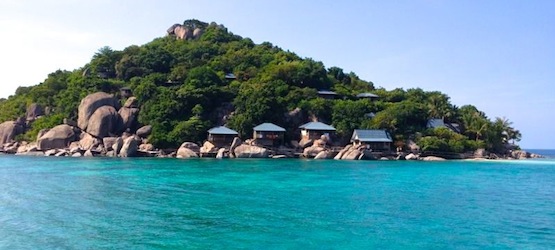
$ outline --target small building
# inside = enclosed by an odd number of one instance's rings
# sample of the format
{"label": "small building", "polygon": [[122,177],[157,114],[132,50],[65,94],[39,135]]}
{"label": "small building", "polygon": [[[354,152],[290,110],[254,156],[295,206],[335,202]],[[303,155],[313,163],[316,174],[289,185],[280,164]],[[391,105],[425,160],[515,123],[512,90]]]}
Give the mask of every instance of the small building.
{"label": "small building", "polygon": [[445,127],[456,133],[461,133],[461,130],[459,124],[455,123],[445,123],[443,119],[429,119],[427,123],[426,127],[429,128],[433,129],[441,127]]}
{"label": "small building", "polygon": [[390,135],[387,131],[383,130],[377,130],[355,129],[351,138],[351,142],[358,144],[365,144],[369,146],[373,151],[387,151],[391,150],[392,139]]}
{"label": "small building", "polygon": [[253,139],[256,139],[257,143],[261,145],[271,147],[283,145],[285,129],[272,123],[263,123],[253,128]]}
{"label": "small building", "polygon": [[225,74],[224,78],[227,80],[235,80],[237,77],[232,73],[228,73],[226,74]]}
{"label": "small building", "polygon": [[328,136],[331,140],[332,134],[333,136],[336,130],[335,128],[329,125],[325,124],[321,122],[309,122],[298,127],[301,129],[301,140],[305,140],[314,139],[312,140],[320,139],[322,135]]}
{"label": "small building", "polygon": [[321,90],[317,92],[319,97],[326,99],[335,99],[339,96],[336,92],[325,90]]}
{"label": "small building", "polygon": [[220,127],[215,127],[209,130],[208,131],[208,141],[215,145],[217,147],[221,147],[230,146],[233,141],[234,138],[238,136],[238,132],[234,130],[228,128],[224,126],[218,126]]}
{"label": "small building", "polygon": [[378,99],[379,97],[378,95],[371,93],[360,93],[362,94],[358,94],[356,97],[360,99],[366,98],[372,100],[370,101],[374,101]]}

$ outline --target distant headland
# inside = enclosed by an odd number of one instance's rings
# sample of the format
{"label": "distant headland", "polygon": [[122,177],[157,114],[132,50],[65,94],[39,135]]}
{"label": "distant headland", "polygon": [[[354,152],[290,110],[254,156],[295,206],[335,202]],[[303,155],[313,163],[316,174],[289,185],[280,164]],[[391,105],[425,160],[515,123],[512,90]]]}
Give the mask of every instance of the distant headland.
{"label": "distant headland", "polygon": [[147,156],[189,158],[197,157],[238,158],[281,158],[296,157],[359,160],[365,159],[434,160],[472,158],[495,159],[520,159],[540,156],[523,151],[515,144],[522,136],[507,118],[490,119],[474,105],[455,106],[445,93],[414,88],[386,90],[336,66],[326,68],[323,63],[310,58],[304,58],[267,42],[259,44],[230,32],[222,25],[191,19],[167,28],[167,35],[140,46],[132,45],[120,51],[103,46],[84,67],[68,71],[59,70],[48,75],[45,81],[30,87],[20,87],[7,99],[0,99],[0,152],[14,154],[56,156],[100,156],[123,157]]}

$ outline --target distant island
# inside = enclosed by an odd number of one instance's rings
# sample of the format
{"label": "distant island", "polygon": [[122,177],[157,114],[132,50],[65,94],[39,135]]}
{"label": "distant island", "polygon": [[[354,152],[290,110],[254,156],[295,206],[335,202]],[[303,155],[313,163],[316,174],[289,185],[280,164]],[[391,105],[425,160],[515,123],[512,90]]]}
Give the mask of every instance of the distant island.
{"label": "distant island", "polygon": [[266,42],[260,44],[229,32],[225,26],[192,19],[170,26],[166,35],[141,46],[132,45],[120,51],[102,47],[85,66],[71,71],[59,70],[48,75],[45,81],[35,86],[18,88],[15,94],[6,99],[0,99],[0,152],[33,155],[82,156],[150,156],[187,158],[201,156],[224,157],[296,157],[348,159],[420,159],[461,158],[525,158],[538,156],[520,150],[516,144],[522,136],[507,118],[490,119],[474,105],[454,106],[445,93],[414,88],[386,90],[360,78],[353,72],[348,73],[338,67],[326,68],[323,63],[309,58],[304,58]]}

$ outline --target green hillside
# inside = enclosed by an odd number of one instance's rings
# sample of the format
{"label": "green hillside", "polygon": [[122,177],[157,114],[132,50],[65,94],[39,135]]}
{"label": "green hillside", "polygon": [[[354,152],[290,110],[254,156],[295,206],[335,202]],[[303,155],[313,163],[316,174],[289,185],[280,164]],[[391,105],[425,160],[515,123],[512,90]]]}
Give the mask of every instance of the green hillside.
{"label": "green hillside", "polygon": [[[139,122],[144,125],[149,124],[154,127],[149,141],[159,148],[175,148],[185,141],[202,142],[206,137],[206,131],[211,127],[224,124],[238,131],[243,138],[251,138],[253,127],[264,122],[271,122],[288,129],[287,140],[299,140],[296,127],[312,118],[334,125],[340,137],[346,142],[355,128],[373,128],[386,129],[393,134],[397,146],[401,146],[408,139],[413,139],[425,150],[461,152],[483,147],[499,152],[506,142],[520,138],[520,133],[505,119],[490,120],[485,114],[472,105],[458,107],[450,103],[448,95],[435,91],[427,91],[417,88],[387,90],[375,87],[373,83],[361,79],[353,72],[345,72],[339,67],[325,67],[323,63],[310,58],[303,58],[294,53],[280,48],[268,42],[256,44],[250,39],[233,34],[221,25],[210,24],[195,20],[186,20],[183,25],[204,29],[201,37],[190,40],[182,40],[172,36],[161,37],[141,46],[133,45],[119,51],[106,47],[100,49],[89,63],[78,69],[67,71],[60,70],[49,74],[45,81],[35,86],[18,88],[15,94],[0,102],[0,122],[14,119],[25,115],[26,109],[33,102],[50,109],[50,113],[30,124],[26,134],[18,136],[19,140],[35,140],[38,131],[61,123],[63,118],[77,120],[77,108],[81,99],[94,92],[102,91],[120,96],[119,89],[128,86],[140,102]],[[447,123],[459,123],[462,131],[458,134],[448,129],[426,129],[426,122],[432,118],[441,118]],[[329,90],[338,93],[337,99],[325,99],[318,96],[318,90]],[[360,99],[355,95],[368,92],[378,95],[378,100]],[[297,108],[296,116],[285,114]]]}

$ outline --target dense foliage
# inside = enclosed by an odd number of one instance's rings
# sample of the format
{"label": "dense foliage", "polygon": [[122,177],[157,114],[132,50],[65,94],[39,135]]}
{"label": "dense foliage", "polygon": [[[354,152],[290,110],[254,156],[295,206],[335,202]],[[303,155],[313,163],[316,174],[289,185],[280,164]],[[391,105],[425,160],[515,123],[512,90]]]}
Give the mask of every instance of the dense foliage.
{"label": "dense foliage", "polygon": [[[296,108],[301,108],[305,123],[312,117],[336,126],[340,137],[348,139],[354,128],[371,128],[386,129],[394,135],[396,140],[417,139],[429,150],[458,152],[484,146],[499,151],[505,141],[520,139],[520,133],[505,119],[490,121],[483,112],[470,105],[459,108],[451,104],[448,96],[436,91],[428,92],[418,88],[386,90],[382,88],[375,89],[372,82],[363,81],[354,73],[346,73],[339,67],[326,68],[322,63],[309,58],[302,58],[292,52],[283,50],[267,42],[255,44],[252,40],[235,35],[221,25],[209,24],[195,20],[187,20],[184,24],[205,28],[204,34],[197,40],[178,40],[170,36],[158,38],[142,46],[132,45],[119,52],[108,47],[101,48],[87,65],[72,71],[57,71],[48,75],[45,81],[35,86],[18,88],[15,94],[6,100],[0,100],[0,121],[11,120],[25,114],[26,107],[32,103],[37,103],[52,110],[47,116],[36,121],[22,138],[30,141],[41,128],[50,126],[64,118],[76,119],[79,102],[84,96],[97,91],[104,91],[119,96],[119,89],[125,86],[130,88],[141,104],[139,123],[153,125],[153,132],[149,140],[159,147],[175,147],[184,141],[200,142],[206,138],[206,129],[225,123],[246,138],[251,135],[253,127],[262,122],[271,122],[289,129],[293,127],[285,118],[286,113]],[[459,123],[463,129],[462,135],[443,130],[426,130],[426,121],[431,118],[443,118],[446,122]],[[317,90],[331,90],[339,94],[340,98],[326,99],[318,97]],[[377,100],[360,99],[355,96],[364,92],[371,92],[381,97]],[[298,139],[297,130],[288,130],[287,139]]]}

